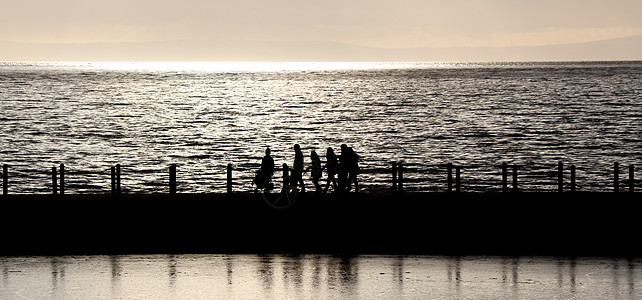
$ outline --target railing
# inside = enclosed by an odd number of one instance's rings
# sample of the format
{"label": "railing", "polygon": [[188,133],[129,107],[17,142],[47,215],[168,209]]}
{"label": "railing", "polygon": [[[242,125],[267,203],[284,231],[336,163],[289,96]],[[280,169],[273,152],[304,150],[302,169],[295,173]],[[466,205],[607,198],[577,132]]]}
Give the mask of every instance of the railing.
{"label": "railing", "polygon": [[[592,185],[586,182],[586,178],[577,176],[578,172],[588,171],[571,165],[567,170],[561,161],[556,167],[544,168],[535,168],[531,166],[502,164],[489,166],[473,165],[465,166],[455,165],[451,163],[428,166],[411,165],[400,162],[392,162],[389,168],[365,168],[359,173],[360,190],[366,192],[391,192],[395,193],[414,192],[526,192],[556,191],[560,192],[593,191],[605,185]],[[153,192],[174,194],[187,188],[181,188],[178,180],[181,174],[177,174],[179,168],[174,164],[162,169],[142,169],[124,168],[119,164],[112,166],[108,169],[99,171],[79,170],[67,170],[64,164],[60,164],[59,168],[53,167],[48,171],[33,169],[19,169],[10,173],[11,169],[6,163],[2,168],[2,195],[9,195],[10,178],[19,179],[15,184],[24,184],[26,180],[40,180],[44,177],[51,176],[50,184],[44,183],[33,192],[40,193],[48,191],[55,195],[64,195],[70,188],[81,194],[90,193],[105,193],[106,186],[79,183],[81,176],[104,177],[111,174],[111,195],[116,196],[123,194],[121,174],[146,174],[155,176],[154,179],[138,183],[150,187]],[[245,192],[254,190],[254,172],[260,168],[259,164],[248,163],[236,167],[231,164],[221,167],[221,175],[213,174],[204,177],[197,174],[187,174],[189,181],[209,185],[211,191]],[[616,161],[612,171],[603,173],[605,181],[609,181],[608,177],[612,178],[612,192],[624,191],[635,192],[635,166],[628,165],[628,178],[621,181],[620,176],[622,172],[620,165]],[[277,168],[274,175],[279,174],[289,167],[284,164],[283,168]],[[69,185],[68,178],[76,180]],[[322,178],[321,185],[326,182]]]}

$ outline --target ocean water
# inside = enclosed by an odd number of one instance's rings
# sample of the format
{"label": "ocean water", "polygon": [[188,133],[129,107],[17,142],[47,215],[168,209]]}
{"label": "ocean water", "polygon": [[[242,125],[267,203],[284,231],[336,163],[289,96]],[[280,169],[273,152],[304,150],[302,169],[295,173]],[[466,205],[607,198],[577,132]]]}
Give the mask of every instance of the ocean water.
{"label": "ocean water", "polygon": [[154,193],[167,191],[169,164],[178,164],[178,192],[220,192],[225,190],[225,168],[228,163],[234,164],[235,191],[252,190],[251,179],[267,146],[271,147],[275,162],[293,164],[293,144],[300,143],[309,164],[309,150],[315,149],[323,157],[328,146],[338,150],[341,143],[349,144],[361,157],[362,185],[367,192],[389,189],[391,161],[405,161],[408,190],[441,191],[446,189],[446,162],[462,166],[463,191],[496,191],[501,189],[501,162],[518,165],[520,190],[554,191],[558,160],[566,165],[565,181],[569,182],[568,166],[576,165],[578,190],[601,191],[613,189],[613,162],[620,162],[622,185],[628,180],[628,165],[642,165],[642,62],[592,62],[579,63],[221,63],[0,63],[0,164],[9,164],[10,193],[48,193],[51,185],[50,170],[62,162],[66,165],[67,193],[95,193],[110,192],[109,167],[117,163],[122,165],[122,187],[129,193]]}
{"label": "ocean water", "polygon": [[512,257],[371,256],[298,255],[125,255],[117,256],[1,257],[0,298],[5,299],[639,299],[642,295],[642,266],[639,260],[592,258]]}

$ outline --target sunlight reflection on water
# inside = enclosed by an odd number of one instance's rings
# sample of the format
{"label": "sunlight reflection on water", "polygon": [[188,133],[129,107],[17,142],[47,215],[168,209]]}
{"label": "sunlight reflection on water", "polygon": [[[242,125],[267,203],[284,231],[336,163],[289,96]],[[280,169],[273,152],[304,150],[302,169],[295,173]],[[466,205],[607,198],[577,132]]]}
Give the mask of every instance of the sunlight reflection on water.
{"label": "sunlight reflection on water", "polygon": [[[83,62],[74,63],[70,62],[61,63],[47,62],[39,64],[42,66],[54,66],[59,68],[74,69],[87,69],[121,71],[142,71],[146,72],[153,71],[163,72],[172,71],[184,72],[185,71],[208,72],[266,72],[289,71],[316,71],[339,70],[387,69],[414,68],[420,67],[426,68],[480,67],[488,64],[472,63],[453,63],[441,62],[409,63],[403,62],[393,63],[387,62],[383,63],[377,62],[352,62],[348,63],[342,62]],[[7,65],[12,63],[3,63]]]}
{"label": "sunlight reflection on water", "polygon": [[639,260],[583,258],[572,259],[539,257],[456,257],[398,256],[268,255],[130,255],[126,256],[4,257],[0,257],[2,272],[0,299],[24,298],[51,299],[176,299],[418,299],[470,298],[515,299],[520,298],[555,299],[579,298],[584,299],[627,298],[633,299],[641,297],[639,276],[642,270]]}

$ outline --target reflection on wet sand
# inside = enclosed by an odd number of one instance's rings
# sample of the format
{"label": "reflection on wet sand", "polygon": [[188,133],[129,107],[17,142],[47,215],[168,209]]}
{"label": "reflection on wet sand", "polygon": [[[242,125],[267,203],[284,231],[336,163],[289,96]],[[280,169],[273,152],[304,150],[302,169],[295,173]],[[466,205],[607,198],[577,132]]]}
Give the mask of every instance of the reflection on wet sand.
{"label": "reflection on wet sand", "polygon": [[269,291],[272,287],[274,272],[272,268],[273,264],[273,259],[271,255],[259,255],[258,274],[259,278],[262,280],[263,286],[263,291]]}
{"label": "reflection on wet sand", "polygon": [[119,292],[121,289],[121,284],[120,280],[122,272],[122,269],[119,261],[121,257],[117,256],[109,256],[109,263],[111,271],[111,275],[110,279],[111,283],[111,295],[115,298],[120,298]]}
{"label": "reflection on wet sand", "polygon": [[233,272],[232,257],[228,257],[230,256],[224,258],[226,269],[226,276],[228,285],[232,285],[233,281],[232,282],[233,276]]}
{"label": "reflection on wet sand", "polygon": [[331,256],[327,264],[328,274],[328,280],[327,285],[332,288],[338,287],[342,294],[352,295],[358,281],[358,268],[352,256]]}
{"label": "reflection on wet sand", "polygon": [[51,266],[52,272],[51,270],[52,282],[52,289],[51,298],[61,298],[57,294],[59,291],[65,288],[65,269],[66,267],[64,263],[59,260],[61,259],[54,257],[51,261]]}
{"label": "reflection on wet sand", "polygon": [[635,274],[642,270],[640,260],[518,257],[441,257],[417,256],[285,255],[151,255],[145,256],[29,257],[0,257],[1,276],[0,299],[9,299],[18,297],[35,298],[84,298],[88,297],[111,298],[242,298],[246,299],[285,298],[307,299],[382,298],[424,299],[429,298],[526,298],[534,296],[538,298],[610,298],[623,296],[633,299],[642,296]]}
{"label": "reflection on wet sand", "polygon": [[620,270],[620,264],[623,262],[616,260],[613,261],[612,270],[613,283],[612,290],[613,288],[613,293],[617,293],[623,289],[620,282],[620,277],[623,277],[622,273],[626,271],[626,286],[625,290],[628,290],[628,294],[630,298],[635,298],[635,273],[637,265],[631,258],[626,261],[626,270]]}
{"label": "reflection on wet sand", "polygon": [[394,260],[393,273],[400,289],[404,288],[403,287],[404,277],[405,276],[404,271],[404,258],[403,256],[399,256]]}

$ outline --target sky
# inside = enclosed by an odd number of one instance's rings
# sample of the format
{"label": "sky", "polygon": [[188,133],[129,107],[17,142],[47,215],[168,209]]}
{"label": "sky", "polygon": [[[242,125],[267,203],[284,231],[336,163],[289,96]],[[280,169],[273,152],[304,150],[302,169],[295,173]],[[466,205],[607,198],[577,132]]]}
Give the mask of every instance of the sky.
{"label": "sky", "polygon": [[642,35],[642,0],[397,0],[393,1],[371,0],[330,0],[318,1],[296,0],[26,0],[4,2],[0,11],[0,42],[58,43],[135,42],[147,42],[180,40],[221,41],[227,40],[340,42],[352,45],[383,48],[536,46],[587,42]]}
{"label": "sky", "polygon": [[370,0],[331,0],[317,1],[295,0],[95,0],[21,0],[4,3],[0,12],[0,41],[65,43],[114,42],[136,42],[178,40],[250,40],[273,41],[327,41],[386,48],[475,46],[520,46],[543,45],[592,41],[638,35],[642,35],[642,0],[544,0],[532,1],[510,0],[398,0],[392,1]]}

